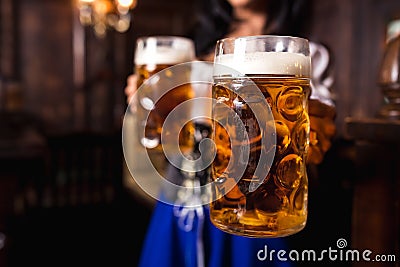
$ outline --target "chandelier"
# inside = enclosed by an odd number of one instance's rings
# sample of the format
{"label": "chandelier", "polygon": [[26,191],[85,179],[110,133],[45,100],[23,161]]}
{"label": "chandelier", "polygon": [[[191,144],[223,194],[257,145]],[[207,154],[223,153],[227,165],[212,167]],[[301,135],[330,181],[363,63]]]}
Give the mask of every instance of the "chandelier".
{"label": "chandelier", "polygon": [[130,11],[137,5],[137,0],[77,0],[77,4],[79,11],[79,18],[82,25],[87,26],[93,26],[94,31],[97,37],[105,37],[107,29],[113,29],[119,32],[125,32],[129,29],[131,21],[131,16]]}

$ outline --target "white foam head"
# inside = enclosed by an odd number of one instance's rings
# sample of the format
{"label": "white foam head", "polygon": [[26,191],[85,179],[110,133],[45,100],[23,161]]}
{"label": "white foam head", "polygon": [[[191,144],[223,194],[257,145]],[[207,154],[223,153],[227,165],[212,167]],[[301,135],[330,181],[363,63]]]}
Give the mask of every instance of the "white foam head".
{"label": "white foam head", "polygon": [[192,40],[186,38],[173,36],[173,37],[165,36],[167,37],[148,37],[140,39],[138,41],[135,54],[135,61],[134,59],[136,65],[154,64],[173,64],[182,63],[188,61],[194,60],[195,56],[194,45]]}
{"label": "white foam head", "polygon": [[[311,71],[311,61],[310,57],[298,53],[284,52],[251,52],[253,53],[224,54],[216,56],[214,61],[216,65],[214,69],[214,75],[230,75],[262,74],[285,75],[289,75],[299,77],[310,77]],[[219,67],[218,65],[224,65]],[[229,68],[222,67],[224,66]]]}

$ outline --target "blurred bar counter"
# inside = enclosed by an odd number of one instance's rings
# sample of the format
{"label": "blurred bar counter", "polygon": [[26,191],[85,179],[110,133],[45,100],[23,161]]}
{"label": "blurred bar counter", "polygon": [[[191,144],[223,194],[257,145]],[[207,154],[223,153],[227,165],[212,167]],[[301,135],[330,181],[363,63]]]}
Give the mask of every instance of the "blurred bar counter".
{"label": "blurred bar counter", "polygon": [[84,132],[74,132],[51,134],[41,131],[41,127],[28,114],[0,113],[0,267],[16,267],[29,265],[46,266],[62,266],[85,265],[92,266],[104,264],[111,266],[136,266],[145,231],[150,214],[150,210],[135,202],[122,185],[122,167],[123,158],[120,131],[108,133]]}
{"label": "blurred bar counter", "polygon": [[400,182],[400,121],[377,118],[365,118],[359,119],[350,117],[345,119],[347,137],[355,141],[356,149],[355,161],[357,173],[355,178],[354,189],[352,223],[352,243],[353,249],[363,250],[368,249],[372,251],[371,259],[379,254],[384,256],[388,259],[394,254],[396,258],[396,262],[391,261],[381,262],[377,265],[377,261],[365,262],[354,262],[353,266],[394,266],[398,267],[400,262]]}
{"label": "blurred bar counter", "polygon": [[366,141],[380,143],[391,143],[395,145],[400,145],[400,121],[395,120],[391,120],[376,118],[368,118],[360,119],[350,118],[346,118],[345,121],[347,129],[347,133],[348,137],[357,140],[362,141]]}

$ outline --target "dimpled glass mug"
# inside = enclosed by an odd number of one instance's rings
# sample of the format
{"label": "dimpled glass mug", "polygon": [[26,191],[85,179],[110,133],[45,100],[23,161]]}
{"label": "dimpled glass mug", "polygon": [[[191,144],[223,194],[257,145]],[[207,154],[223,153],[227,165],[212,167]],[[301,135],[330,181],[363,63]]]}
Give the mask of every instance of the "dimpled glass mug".
{"label": "dimpled glass mug", "polygon": [[[192,40],[184,37],[174,36],[150,36],[138,38],[135,53],[135,64],[138,77],[137,87],[144,86],[138,95],[138,103],[139,127],[145,127],[144,132],[144,136],[139,136],[141,144],[149,149],[157,148],[161,148],[161,135],[163,123],[170,112],[181,103],[193,97],[193,91],[189,83],[177,86],[171,90],[168,90],[177,77],[173,77],[173,72],[166,71],[161,73],[161,71],[177,64],[194,60],[195,56],[194,44]],[[153,75],[159,75],[159,80],[153,80],[152,84],[142,84]],[[182,143],[189,139],[186,135],[192,131],[183,129],[181,133],[185,136],[180,137]],[[186,76],[190,75],[190,69],[185,73],[180,74]],[[146,116],[142,115],[146,110],[151,112]]]}
{"label": "dimpled glass mug", "polygon": [[[124,120],[124,153],[128,167],[124,170],[126,175],[125,183],[149,203],[154,205],[154,199],[148,193],[143,191],[136,183],[136,177],[131,176],[132,170],[138,176],[147,177],[146,182],[155,192],[159,191],[159,183],[152,180],[154,167],[163,176],[166,171],[167,163],[161,142],[161,135],[164,121],[170,112],[181,103],[193,97],[193,91],[189,83],[176,86],[177,80],[183,80],[190,75],[190,69],[180,68],[180,73],[168,70],[173,66],[195,60],[195,47],[192,40],[181,36],[144,36],[137,39],[134,56],[135,70],[137,77],[137,92],[130,104]],[[183,150],[191,148],[191,135],[194,130],[192,124],[186,124],[179,133],[179,144]],[[174,136],[167,136],[165,143],[169,144]],[[152,165],[146,165],[146,156],[150,158]]]}
{"label": "dimpled glass mug", "polygon": [[[164,146],[172,142],[168,139],[175,139],[174,135],[167,136],[162,147],[161,134],[163,129],[163,125],[167,117],[175,107],[193,97],[193,90],[188,83],[175,86],[175,81],[182,78],[190,75],[190,68],[178,74],[168,71],[169,68],[177,64],[191,61],[195,59],[195,50],[193,41],[187,38],[178,36],[150,36],[138,38],[135,53],[135,64],[138,77],[137,85],[139,89],[137,96],[137,132],[139,141],[146,149],[156,169],[163,174],[166,168],[166,163],[164,154],[162,150],[167,148]],[[181,125],[172,125],[179,134],[179,144],[182,150],[191,149],[191,137],[194,127],[190,124],[186,124],[181,131],[178,130]],[[145,83],[151,76],[152,78],[150,83]]]}
{"label": "dimpled glass mug", "polygon": [[222,39],[218,41],[214,59],[215,67],[213,79],[212,97],[215,102],[212,112],[213,126],[212,138],[215,144],[217,154],[211,166],[212,195],[215,200],[210,203],[210,217],[213,224],[225,232],[250,237],[280,237],[297,233],[305,227],[307,216],[308,181],[306,170],[306,156],[308,151],[310,126],[308,111],[308,98],[311,92],[310,82],[311,64],[308,39],[286,36],[264,35]]}

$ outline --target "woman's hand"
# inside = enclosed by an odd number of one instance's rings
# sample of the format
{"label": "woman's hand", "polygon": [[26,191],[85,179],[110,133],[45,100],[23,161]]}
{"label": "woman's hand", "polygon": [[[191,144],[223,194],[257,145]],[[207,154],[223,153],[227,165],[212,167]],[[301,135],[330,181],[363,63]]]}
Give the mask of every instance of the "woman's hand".
{"label": "woman's hand", "polygon": [[129,105],[131,101],[133,96],[137,89],[137,75],[135,74],[130,74],[127,79],[127,83],[125,88],[124,91],[127,98],[127,104]]}
{"label": "woman's hand", "polygon": [[307,163],[316,164],[320,164],[324,158],[325,154],[330,148],[332,144],[332,139],[336,132],[336,127],[334,121],[336,114],[335,107],[325,104],[318,100],[314,99],[310,99],[309,102],[310,133],[310,145],[307,159]]}

